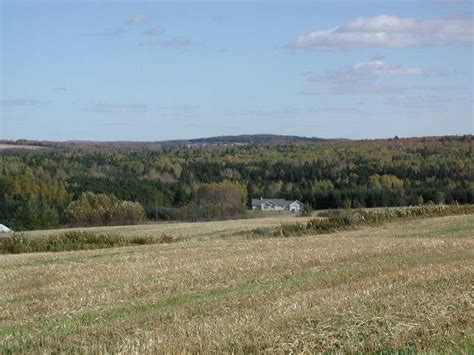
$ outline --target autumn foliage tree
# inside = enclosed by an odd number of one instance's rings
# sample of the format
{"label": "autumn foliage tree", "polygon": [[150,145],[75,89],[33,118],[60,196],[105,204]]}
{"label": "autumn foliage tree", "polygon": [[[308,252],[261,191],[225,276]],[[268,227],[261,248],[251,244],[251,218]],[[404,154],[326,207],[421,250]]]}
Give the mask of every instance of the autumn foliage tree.
{"label": "autumn foliage tree", "polygon": [[237,182],[225,181],[221,183],[211,183],[195,185],[193,193],[194,197],[193,200],[176,211],[178,219],[194,220],[192,221],[201,220],[222,219],[240,216],[245,213],[248,193],[245,185]]}
{"label": "autumn foliage tree", "polygon": [[0,150],[0,222],[17,230],[56,227],[69,222],[64,212],[73,199],[79,199],[83,192],[112,195],[121,200],[139,202],[144,208],[149,219],[160,220],[185,219],[211,219],[224,218],[241,213],[236,190],[247,191],[248,199],[258,197],[297,199],[318,209],[419,205],[430,202],[474,204],[474,184],[472,176],[474,136],[465,136],[410,138],[379,140],[314,142],[270,145],[264,144],[200,146],[196,148],[178,144],[155,149],[144,143],[125,147],[108,144],[104,145],[43,142],[30,143],[47,146],[52,149],[24,150]]}
{"label": "autumn foliage tree", "polygon": [[146,219],[145,211],[139,202],[123,201],[112,195],[102,194],[95,194],[91,192],[87,192],[82,194],[78,200],[71,202],[66,211],[66,218],[71,225],[78,226],[107,225],[130,224],[135,224]]}

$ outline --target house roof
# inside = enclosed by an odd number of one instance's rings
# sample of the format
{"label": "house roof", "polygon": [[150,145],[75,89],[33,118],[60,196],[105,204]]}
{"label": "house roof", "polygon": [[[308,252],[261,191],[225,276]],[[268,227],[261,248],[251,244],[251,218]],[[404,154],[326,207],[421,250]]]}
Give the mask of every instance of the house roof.
{"label": "house roof", "polygon": [[296,203],[300,205],[304,206],[304,204],[298,200],[296,200],[289,203]]}

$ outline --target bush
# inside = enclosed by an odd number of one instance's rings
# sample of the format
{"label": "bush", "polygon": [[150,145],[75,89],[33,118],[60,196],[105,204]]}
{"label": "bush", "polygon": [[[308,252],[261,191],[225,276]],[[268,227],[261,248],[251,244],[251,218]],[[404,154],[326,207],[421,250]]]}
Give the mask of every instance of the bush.
{"label": "bush", "polygon": [[[327,218],[316,218],[304,223],[283,224],[275,229],[268,228],[266,234],[274,237],[283,236],[281,237],[295,236],[307,234],[318,234],[350,229],[365,225],[372,225],[384,222],[427,216],[435,216],[454,215],[474,213],[474,205],[440,205],[428,204],[430,205],[403,207],[366,209],[356,210],[332,210],[321,213],[317,216]],[[251,236],[258,237],[264,235],[262,228],[251,231]]]}
{"label": "bush", "polygon": [[161,238],[145,237],[141,236],[135,237],[126,237],[121,235],[109,233],[96,233],[81,231],[69,231],[62,234],[45,237],[29,237],[22,233],[12,233],[4,237],[0,237],[0,254],[11,254],[41,252],[53,252],[68,251],[97,249],[137,245],[141,245],[165,242],[171,242],[168,240],[161,240]]}
{"label": "bush", "polygon": [[303,212],[298,216],[304,217],[308,217],[313,215],[313,209],[311,204],[307,203],[305,203]]}
{"label": "bush", "polygon": [[95,194],[91,192],[87,192],[82,194],[78,200],[71,202],[66,211],[66,217],[69,223],[74,226],[90,226],[107,225],[130,224],[135,224],[144,221],[146,217],[144,209],[138,202],[122,201],[112,195],[102,194]]}

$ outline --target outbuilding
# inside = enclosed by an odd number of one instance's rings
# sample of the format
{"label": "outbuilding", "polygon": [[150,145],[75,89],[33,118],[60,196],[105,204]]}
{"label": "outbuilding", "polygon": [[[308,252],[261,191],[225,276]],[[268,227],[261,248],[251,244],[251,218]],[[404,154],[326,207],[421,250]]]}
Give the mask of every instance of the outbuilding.
{"label": "outbuilding", "polygon": [[0,224],[0,233],[10,233],[14,232],[13,230],[9,228],[2,224]]}

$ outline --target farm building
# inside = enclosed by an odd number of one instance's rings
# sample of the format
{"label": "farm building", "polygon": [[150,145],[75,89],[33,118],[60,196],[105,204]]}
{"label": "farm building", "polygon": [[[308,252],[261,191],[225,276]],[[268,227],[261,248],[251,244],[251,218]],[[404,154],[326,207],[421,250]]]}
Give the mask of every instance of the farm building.
{"label": "farm building", "polygon": [[9,228],[2,224],[0,224],[0,233],[9,233],[13,232],[13,230]]}
{"label": "farm building", "polygon": [[252,199],[252,210],[275,211],[282,211],[287,210],[293,212],[302,212],[304,209],[304,204],[297,200],[293,201],[289,201],[284,199],[265,199],[262,197],[259,199]]}

